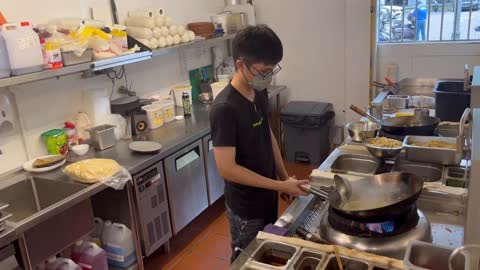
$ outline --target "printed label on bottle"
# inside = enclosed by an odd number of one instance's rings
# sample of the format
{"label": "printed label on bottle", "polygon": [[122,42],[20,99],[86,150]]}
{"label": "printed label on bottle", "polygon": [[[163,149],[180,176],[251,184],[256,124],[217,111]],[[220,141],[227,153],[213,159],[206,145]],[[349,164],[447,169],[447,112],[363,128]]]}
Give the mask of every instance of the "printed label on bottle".
{"label": "printed label on bottle", "polygon": [[121,247],[109,244],[107,245],[105,245],[104,248],[107,253],[107,255],[108,259],[112,261],[123,262],[125,261],[125,257],[123,256],[124,252],[122,248]]}
{"label": "printed label on bottle", "polygon": [[34,38],[32,37],[27,37],[23,38],[18,38],[17,41],[17,47],[21,50],[25,50],[30,48],[34,48],[36,47],[36,43]]}

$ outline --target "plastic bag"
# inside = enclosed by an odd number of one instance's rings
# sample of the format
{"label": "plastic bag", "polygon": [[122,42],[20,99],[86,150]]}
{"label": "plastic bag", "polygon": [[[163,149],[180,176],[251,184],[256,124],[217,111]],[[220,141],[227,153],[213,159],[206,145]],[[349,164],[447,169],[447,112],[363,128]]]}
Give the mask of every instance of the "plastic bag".
{"label": "plastic bag", "polygon": [[128,171],[128,170],[120,166],[116,161],[109,159],[87,159],[69,165],[64,168],[63,172],[70,177],[75,180],[82,183],[89,184],[100,182],[117,190],[123,189],[126,183],[132,180],[132,177]]}

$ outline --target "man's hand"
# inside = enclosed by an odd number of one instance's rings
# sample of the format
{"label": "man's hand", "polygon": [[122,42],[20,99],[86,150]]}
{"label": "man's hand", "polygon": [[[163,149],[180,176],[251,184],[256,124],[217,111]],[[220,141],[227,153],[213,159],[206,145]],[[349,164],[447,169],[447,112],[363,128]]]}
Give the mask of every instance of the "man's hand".
{"label": "man's hand", "polygon": [[299,196],[305,196],[309,195],[299,186],[308,184],[310,182],[307,180],[299,180],[292,178],[290,178],[287,180],[279,182],[281,192],[294,196],[294,197]]}

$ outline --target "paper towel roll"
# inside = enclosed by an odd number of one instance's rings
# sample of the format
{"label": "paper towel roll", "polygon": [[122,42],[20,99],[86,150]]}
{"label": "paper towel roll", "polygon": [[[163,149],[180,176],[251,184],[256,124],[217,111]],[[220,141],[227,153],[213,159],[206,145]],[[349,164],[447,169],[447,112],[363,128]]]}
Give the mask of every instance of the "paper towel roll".
{"label": "paper towel roll", "polygon": [[128,17],[125,22],[127,26],[136,27],[144,27],[152,29],[155,28],[155,21],[153,18],[138,16],[134,16],[132,17]]}
{"label": "paper towel roll", "polygon": [[131,36],[138,39],[147,39],[149,40],[154,37],[154,34],[152,30],[148,28],[140,27],[129,27],[131,26],[127,27],[127,34]]}
{"label": "paper towel roll", "polygon": [[131,17],[135,16],[148,17],[152,17],[160,15],[164,15],[165,13],[163,8],[151,8],[149,9],[139,9],[133,10],[128,12],[128,16]]}
{"label": "paper towel roll", "polygon": [[149,40],[150,42],[150,48],[153,49],[157,49],[158,47],[158,40],[155,38],[153,38]]}
{"label": "paper towel roll", "polygon": [[153,11],[149,10],[132,10],[134,11],[129,11],[128,14],[129,17],[150,17],[150,18],[154,16]]}

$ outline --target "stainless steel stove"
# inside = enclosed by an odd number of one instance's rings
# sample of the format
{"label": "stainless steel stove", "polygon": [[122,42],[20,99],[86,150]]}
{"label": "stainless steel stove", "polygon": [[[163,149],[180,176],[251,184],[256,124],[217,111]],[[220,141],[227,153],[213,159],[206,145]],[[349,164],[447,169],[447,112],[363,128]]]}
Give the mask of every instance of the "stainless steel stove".
{"label": "stainless steel stove", "polygon": [[[348,232],[332,226],[332,222],[329,219],[329,210],[328,203],[317,199],[307,214],[303,223],[295,230],[301,235],[309,234],[310,238],[319,240],[329,244],[335,244],[354,249],[399,259],[402,259],[404,255],[410,240],[418,240],[428,242],[432,242],[432,235],[430,223],[421,210],[412,209],[414,217],[412,225],[402,225],[396,228],[391,232],[382,234],[377,232],[371,231],[362,223],[358,226],[365,233],[361,233],[354,230]],[[350,226],[356,222],[352,221],[347,224]]]}

